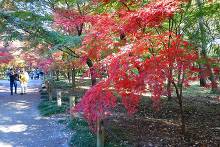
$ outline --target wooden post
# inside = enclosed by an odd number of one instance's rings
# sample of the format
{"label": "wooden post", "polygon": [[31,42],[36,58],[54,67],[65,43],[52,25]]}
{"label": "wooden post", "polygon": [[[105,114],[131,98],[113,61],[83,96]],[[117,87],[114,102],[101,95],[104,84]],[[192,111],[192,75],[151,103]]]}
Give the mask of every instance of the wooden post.
{"label": "wooden post", "polygon": [[70,96],[69,98],[70,108],[74,107],[76,102],[75,101],[75,96]]}
{"label": "wooden post", "polygon": [[47,91],[47,87],[46,82],[44,85],[44,82],[41,86],[42,91],[45,92]]}
{"label": "wooden post", "polygon": [[103,120],[97,120],[97,147],[104,147],[104,124]]}
{"label": "wooden post", "polygon": [[60,107],[62,105],[61,94],[62,93],[61,90],[57,90],[57,105]]}

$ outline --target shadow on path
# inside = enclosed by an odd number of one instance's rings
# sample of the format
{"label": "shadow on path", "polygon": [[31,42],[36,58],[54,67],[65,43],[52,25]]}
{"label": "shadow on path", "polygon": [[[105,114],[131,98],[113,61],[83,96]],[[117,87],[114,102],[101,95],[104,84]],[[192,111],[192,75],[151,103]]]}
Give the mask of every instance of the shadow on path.
{"label": "shadow on path", "polygon": [[[24,95],[17,94],[11,96],[9,90],[9,85],[8,81],[0,80],[0,147],[67,147],[68,137],[69,137],[65,130],[64,131],[65,127],[57,122],[57,118],[49,117],[40,117],[37,107],[40,101],[39,88],[41,81],[39,80],[34,80],[30,81],[28,89],[28,93]],[[21,91],[18,89],[18,93]]]}

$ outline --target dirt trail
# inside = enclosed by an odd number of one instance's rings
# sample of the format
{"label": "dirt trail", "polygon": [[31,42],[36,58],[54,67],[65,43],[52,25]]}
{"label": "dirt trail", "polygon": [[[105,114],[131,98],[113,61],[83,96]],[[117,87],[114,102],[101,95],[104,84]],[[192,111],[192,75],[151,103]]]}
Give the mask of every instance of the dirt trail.
{"label": "dirt trail", "polygon": [[[0,80],[0,147],[68,147],[68,144],[67,144],[69,136],[65,129],[65,127],[57,122],[57,118],[51,117],[50,118],[46,117],[41,117],[37,108],[40,101],[39,89],[41,82],[40,80],[34,80],[30,81],[28,89],[28,93],[24,95],[17,94],[11,96],[9,90],[9,85],[8,81]],[[18,93],[21,91],[18,89]]]}

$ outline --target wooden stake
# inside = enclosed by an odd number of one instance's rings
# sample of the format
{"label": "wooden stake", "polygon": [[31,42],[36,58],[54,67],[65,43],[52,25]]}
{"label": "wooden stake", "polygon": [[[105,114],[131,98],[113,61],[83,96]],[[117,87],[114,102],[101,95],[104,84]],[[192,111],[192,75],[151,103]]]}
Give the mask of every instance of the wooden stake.
{"label": "wooden stake", "polygon": [[69,98],[70,108],[74,107],[76,102],[75,101],[75,96],[70,96]]}
{"label": "wooden stake", "polygon": [[97,123],[97,147],[104,147],[104,124],[103,120],[98,120]]}

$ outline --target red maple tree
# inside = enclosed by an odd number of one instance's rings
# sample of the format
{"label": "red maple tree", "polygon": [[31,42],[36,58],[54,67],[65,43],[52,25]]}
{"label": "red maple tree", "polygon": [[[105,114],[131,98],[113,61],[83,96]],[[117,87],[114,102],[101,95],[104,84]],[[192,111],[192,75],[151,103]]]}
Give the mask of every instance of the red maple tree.
{"label": "red maple tree", "polygon": [[[67,24],[68,28],[72,25],[77,25],[83,23],[88,23],[91,27],[87,30],[81,48],[82,54],[82,61],[87,62],[87,59],[91,59],[95,64],[94,69],[95,75],[105,75],[102,80],[86,92],[82,100],[75,108],[75,110],[82,111],[86,119],[91,122],[99,120],[104,118],[116,104],[116,94],[120,96],[125,107],[129,113],[135,113],[140,101],[140,97],[143,93],[150,92],[155,106],[158,106],[161,95],[166,92],[166,84],[169,79],[175,90],[181,111],[181,118],[184,132],[185,125],[182,107],[182,90],[183,86],[187,86],[190,80],[194,80],[196,76],[194,73],[198,69],[193,65],[197,59],[197,54],[189,43],[185,41],[182,35],[171,31],[165,31],[158,33],[156,28],[160,28],[164,22],[172,18],[176,13],[181,12],[181,4],[189,1],[183,0],[162,0],[151,1],[143,6],[138,2],[130,0],[118,0],[123,6],[110,13],[96,14],[77,19],[76,23],[73,19],[58,21],[62,24]],[[106,4],[112,2],[108,0],[96,0],[96,4],[100,2]]]}

